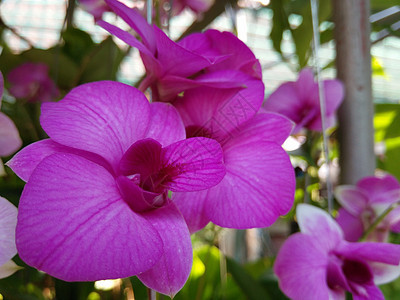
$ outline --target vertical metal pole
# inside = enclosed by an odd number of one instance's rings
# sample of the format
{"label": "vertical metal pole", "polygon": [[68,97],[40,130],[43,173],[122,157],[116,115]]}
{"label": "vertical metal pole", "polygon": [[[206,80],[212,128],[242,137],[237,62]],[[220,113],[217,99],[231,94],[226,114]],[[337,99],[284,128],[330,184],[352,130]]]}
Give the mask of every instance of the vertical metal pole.
{"label": "vertical metal pole", "polygon": [[336,48],[337,54],[336,63],[338,72],[337,77],[345,83],[345,98],[339,110],[339,132],[340,152],[341,182],[345,184],[355,184],[360,178],[373,174],[375,169],[373,118],[373,105],[371,83],[370,24],[369,20],[370,8],[370,0],[332,0],[335,29]]}

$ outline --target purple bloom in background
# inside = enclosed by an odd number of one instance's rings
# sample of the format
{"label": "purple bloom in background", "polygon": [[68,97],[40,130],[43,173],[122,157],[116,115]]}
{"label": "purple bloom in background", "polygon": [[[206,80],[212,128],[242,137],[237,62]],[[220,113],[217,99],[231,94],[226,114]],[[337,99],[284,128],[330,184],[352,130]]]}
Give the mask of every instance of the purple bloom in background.
{"label": "purple bloom in background", "polygon": [[[335,191],[336,198],[341,205],[337,221],[342,228],[344,232],[346,240],[351,241],[357,241],[381,214],[392,205],[400,201],[400,185],[397,179],[391,175],[386,175],[382,177],[367,176],[359,180],[355,186],[349,185],[338,186]],[[368,235],[367,239],[382,242],[387,241],[389,231],[400,232],[400,207],[396,207],[378,224],[373,233]]]}
{"label": "purple bloom in background", "polygon": [[261,113],[256,114],[261,104],[256,102],[252,98],[238,97],[235,90],[230,90],[231,96],[223,89],[197,88],[186,92],[182,99],[175,104],[184,121],[186,128],[187,137],[202,136],[214,139],[220,143],[224,154],[224,161],[226,168],[226,174],[223,180],[216,186],[206,190],[194,193],[188,192],[179,192],[173,193],[173,199],[184,216],[191,232],[199,230],[205,226],[210,221],[220,226],[240,229],[269,226],[280,216],[287,213],[292,206],[294,198],[295,181],[293,168],[287,154],[280,146],[290,134],[293,126],[291,121],[280,115],[272,113]]}
{"label": "purple bloom in background", "polygon": [[184,284],[191,270],[192,254],[190,235],[184,219],[174,204],[167,196],[168,191],[194,191],[209,188],[221,181],[225,173],[220,146],[217,142],[206,138],[186,139],[183,125],[178,113],[172,105],[163,103],[149,103],[143,94],[135,88],[116,82],[103,81],[86,84],[75,88],[59,102],[42,104],[41,126],[51,138],[30,145],[18,153],[8,164],[18,176],[27,182],[20,200],[17,230],[17,248],[20,256],[25,262],[58,278],[69,281],[90,281],[137,275],[142,282],[156,291],[173,296]]}
{"label": "purple bloom in background", "polygon": [[281,290],[291,299],[308,300],[332,299],[339,300],[344,300],[346,291],[350,292],[355,300],[374,300],[385,299],[377,285],[392,281],[400,275],[400,245],[385,243],[364,242],[354,243],[345,241],[341,227],[324,211],[308,204],[299,204],[297,208],[297,219],[301,232],[290,236],[280,250],[274,265],[274,270],[278,277]]}
{"label": "purple bloom in background", "polygon": [[[293,133],[298,133],[303,127],[315,131],[322,131],[322,127],[318,89],[318,84],[314,79],[312,69],[306,68],[300,72],[296,82],[287,82],[278,87],[267,99],[263,107],[269,111],[277,112],[286,116],[295,122],[296,126]],[[337,80],[323,80],[324,85],[326,109],[326,128],[333,126],[335,121],[335,114],[343,99],[344,93],[344,88],[342,83]]]}
{"label": "purple bloom in background", "polygon": [[20,268],[11,260],[17,253],[15,242],[15,232],[17,221],[17,208],[6,199],[0,196],[0,278],[4,278],[11,275]]}
{"label": "purple bloom in background", "polygon": [[177,43],[168,38],[164,32],[155,26],[150,26],[138,11],[131,9],[115,0],[107,0],[108,5],[141,37],[141,43],[131,34],[103,21],[97,23],[117,37],[139,50],[146,70],[146,75],[139,88],[143,91],[150,87],[152,91],[153,101],[172,101],[182,92],[197,87],[203,86],[214,87],[223,89],[238,88],[244,89],[244,93],[264,98],[261,70],[260,64],[248,47],[231,33],[212,30],[188,36]]}
{"label": "purple bloom in background", "polygon": [[[20,148],[22,144],[22,142],[17,129],[15,125],[11,119],[5,114],[0,112],[0,157],[9,156]],[[0,106],[1,108],[1,103],[4,87],[4,83],[2,74],[0,71]],[[0,176],[2,173],[2,164],[0,161],[1,171],[0,169]]]}
{"label": "purple bloom in background", "polygon": [[101,19],[102,16],[104,12],[111,11],[111,10],[104,0],[79,0],[79,2],[82,8],[86,11],[94,16],[95,20]]}
{"label": "purple bloom in background", "polygon": [[42,63],[33,63],[27,62],[17,67],[10,71],[7,77],[10,84],[9,92],[15,97],[25,99],[29,102],[46,102],[55,100],[59,96],[59,91],[55,83],[49,76],[49,69],[47,65]]}

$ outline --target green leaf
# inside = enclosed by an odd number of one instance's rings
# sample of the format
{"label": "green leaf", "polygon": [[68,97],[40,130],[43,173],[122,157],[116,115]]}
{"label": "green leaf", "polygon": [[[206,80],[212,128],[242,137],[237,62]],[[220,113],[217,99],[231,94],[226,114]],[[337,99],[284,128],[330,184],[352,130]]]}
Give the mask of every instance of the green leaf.
{"label": "green leaf", "polygon": [[236,282],[249,300],[265,300],[272,299],[268,293],[264,289],[245,269],[233,260],[229,258],[226,258],[227,269],[229,273],[231,273]]}
{"label": "green leaf", "polygon": [[95,47],[93,49],[84,59],[82,63],[82,74],[79,81],[81,83],[103,80],[115,80],[118,69],[124,57],[124,53],[113,41],[110,36],[101,43]]}
{"label": "green leaf", "polygon": [[289,24],[286,13],[284,9],[284,3],[287,1],[277,0],[271,0],[269,7],[273,12],[272,28],[270,33],[270,37],[272,41],[274,49],[282,55],[281,44],[283,38],[283,34],[285,30],[289,29]]}
{"label": "green leaf", "polygon": [[92,50],[95,45],[90,35],[86,32],[76,28],[72,27],[68,27],[67,30],[62,33],[62,37],[64,41],[64,45],[62,46],[62,50],[64,54],[65,54],[78,64],[80,64],[85,56]]}

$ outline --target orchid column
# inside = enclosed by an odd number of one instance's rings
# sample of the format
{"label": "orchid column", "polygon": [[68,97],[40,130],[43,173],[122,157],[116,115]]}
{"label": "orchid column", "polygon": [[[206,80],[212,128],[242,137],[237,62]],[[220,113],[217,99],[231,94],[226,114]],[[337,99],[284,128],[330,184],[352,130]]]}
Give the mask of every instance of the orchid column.
{"label": "orchid column", "polygon": [[345,84],[345,98],[339,110],[339,126],[341,179],[342,183],[354,184],[362,177],[373,174],[375,167],[375,159],[373,149],[373,107],[371,87],[371,64],[370,45],[369,0],[332,0],[335,23],[335,33],[337,56],[336,60],[338,76]]}

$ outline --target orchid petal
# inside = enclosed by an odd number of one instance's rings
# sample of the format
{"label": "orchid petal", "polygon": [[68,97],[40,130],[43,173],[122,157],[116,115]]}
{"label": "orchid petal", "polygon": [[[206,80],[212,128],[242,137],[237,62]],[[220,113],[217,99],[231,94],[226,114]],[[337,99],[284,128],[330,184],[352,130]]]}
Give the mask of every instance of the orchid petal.
{"label": "orchid petal", "polygon": [[289,297],[294,300],[315,299],[329,299],[329,288],[326,281],[326,269],[328,261],[327,254],[320,249],[319,245],[313,237],[298,232],[290,237],[281,248],[274,264],[274,270],[279,279],[279,285],[282,291]]}
{"label": "orchid petal", "polygon": [[371,204],[374,203],[392,203],[397,202],[400,198],[400,185],[397,179],[393,176],[389,174],[381,178],[370,176],[362,178],[357,184],[357,187],[362,190],[367,194],[370,199]]}
{"label": "orchid petal", "polygon": [[204,207],[206,200],[209,196],[208,197],[209,190],[204,190],[193,193],[179,192],[174,192],[171,197],[184,217],[187,225],[191,234],[200,230],[206,226],[210,221],[208,217],[206,216]]}
{"label": "orchid petal", "polygon": [[280,216],[287,213],[293,205],[295,181],[293,169],[288,156],[284,150],[275,143],[259,141],[253,142],[250,137],[249,143],[244,141],[227,149],[223,148],[227,173],[221,183],[211,189],[207,195],[205,208],[207,217],[214,223],[223,227],[242,229],[256,227],[265,227],[271,225]]}
{"label": "orchid petal", "polygon": [[17,252],[15,241],[15,232],[17,221],[17,208],[11,203],[6,199],[0,196],[0,265],[2,265],[12,258]]}
{"label": "orchid petal", "polygon": [[116,0],[105,0],[110,7],[119,16],[131,27],[138,33],[142,40],[145,46],[149,49],[152,54],[156,54],[156,40],[153,29],[146,21],[140,13],[136,10],[128,7],[122,3]]}
{"label": "orchid petal", "polygon": [[13,122],[9,117],[4,114],[0,112],[0,156],[6,156],[10,155],[19,149],[22,145],[22,141],[19,135],[18,130]]}
{"label": "orchid petal", "polygon": [[165,103],[154,102],[150,104],[150,110],[151,118],[146,137],[156,140],[164,147],[175,142],[182,140],[186,138],[185,128],[182,120],[178,112],[172,105]]}
{"label": "orchid petal", "polygon": [[182,47],[178,44],[173,41],[160,29],[155,26],[153,27],[156,38],[157,44],[157,57],[160,63],[163,67],[166,73],[185,77],[190,76],[198,72],[211,64],[208,60],[201,55],[192,52]]}
{"label": "orchid petal", "polygon": [[161,293],[168,295],[172,298],[182,288],[189,276],[192,264],[192,249],[190,235],[184,219],[172,201],[170,204],[161,208],[142,214],[142,216],[148,220],[158,232],[162,238],[164,247],[164,253],[160,260],[149,270],[137,276],[148,287]]}
{"label": "orchid petal", "polygon": [[321,249],[325,249],[328,251],[336,248],[338,244],[342,241],[343,237],[343,232],[339,225],[334,221],[328,213],[321,209],[311,205],[307,204],[299,204],[296,209],[296,213],[297,219],[298,224],[302,233],[315,237],[316,242],[320,244]]}
{"label": "orchid petal", "polygon": [[375,285],[371,283],[372,284],[364,285],[359,289],[362,289],[362,293],[356,294],[358,293],[352,293],[353,299],[354,300],[372,300],[370,299],[377,300],[385,300],[384,296],[381,290]]}
{"label": "orchid petal", "polygon": [[345,242],[340,245],[336,252],[350,259],[361,259],[368,260],[374,262],[379,262],[394,265],[399,265],[400,261],[400,245],[385,243],[367,242],[363,242],[353,243]]}
{"label": "orchid petal", "polygon": [[101,27],[109,32],[129,45],[137,49],[149,59],[151,59],[153,63],[157,64],[154,56],[152,52],[145,46],[141,43],[131,34],[117,27],[102,20],[97,21],[97,23]]}
{"label": "orchid petal", "polygon": [[126,176],[131,175],[140,174],[143,180],[152,174],[158,171],[160,167],[161,163],[161,144],[154,140],[149,138],[135,142],[128,150],[127,150],[121,159],[119,166],[119,170]]}
{"label": "orchid petal", "polygon": [[148,101],[140,91],[122,83],[107,81],[102,81],[85,84],[77,87],[67,94],[64,99],[56,103],[43,103],[42,108],[41,124],[46,133],[55,141],[66,146],[93,152],[105,158],[111,165],[116,166],[124,153],[135,141],[144,137],[147,130],[150,110]]}
{"label": "orchid petal", "polygon": [[214,140],[206,138],[199,137],[197,138],[190,138],[170,145],[163,149],[162,157],[164,165],[168,168],[172,168],[178,173],[173,175],[170,181],[166,183],[166,187],[172,191],[195,191],[207,189],[219,183],[225,175],[226,171],[223,162],[223,154],[219,143]]}
{"label": "orchid petal", "polygon": [[274,142],[281,146],[291,133],[294,123],[282,115],[276,113],[264,112],[256,115],[248,121],[244,123],[234,132],[231,134],[234,134],[234,141],[227,142],[224,146],[224,150],[231,146],[235,146],[241,142],[256,142],[261,140],[264,141]]}
{"label": "orchid petal", "polygon": [[0,265],[0,279],[5,278],[13,274],[17,271],[23,268],[17,265],[11,260],[8,261],[2,265]]}
{"label": "orchid petal", "polygon": [[335,190],[335,196],[337,200],[340,204],[346,211],[354,216],[358,216],[367,208],[369,200],[367,194],[353,186],[347,185],[338,186]]}
{"label": "orchid petal", "polygon": [[53,154],[62,152],[63,153],[70,153],[80,155],[92,161],[97,163],[110,170],[112,168],[108,166],[106,161],[96,154],[72,148],[59,144],[55,142],[50,139],[46,139],[31,144],[21,150],[10,160],[5,164],[9,167],[24,181],[28,181],[32,173],[38,164],[45,158]]}
{"label": "orchid petal", "polygon": [[374,283],[377,285],[388,283],[394,280],[400,276],[400,266],[398,265],[390,265],[382,263],[373,262],[369,262],[370,266],[373,273],[374,279]]}
{"label": "orchid petal", "polygon": [[357,242],[364,232],[364,227],[362,222],[360,218],[354,216],[344,209],[340,208],[338,212],[338,216],[335,221],[339,224],[343,231],[345,240],[352,242]]}
{"label": "orchid petal", "polygon": [[[338,80],[325,80],[323,81],[324,89],[325,100],[326,106],[325,105],[326,114],[329,116],[333,115],[337,110],[342,102],[342,101],[344,97],[344,86],[342,82]],[[319,101],[319,96],[318,99]]]}
{"label": "orchid petal", "polygon": [[46,158],[36,167],[24,189],[20,202],[16,238],[19,255],[26,263],[55,277],[68,281],[91,281],[132,276],[151,268],[162,255],[162,240],[153,226],[141,216],[133,212],[122,199],[112,175],[102,167],[81,157],[71,154],[62,153],[52,155]]}

